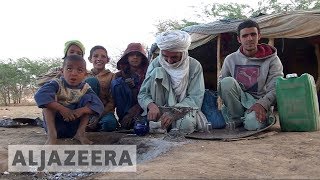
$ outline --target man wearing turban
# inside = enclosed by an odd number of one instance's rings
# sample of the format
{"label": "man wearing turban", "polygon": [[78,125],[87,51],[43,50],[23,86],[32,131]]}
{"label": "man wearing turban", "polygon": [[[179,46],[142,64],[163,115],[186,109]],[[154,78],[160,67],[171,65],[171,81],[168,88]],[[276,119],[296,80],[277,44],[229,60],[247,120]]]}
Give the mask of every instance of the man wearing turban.
{"label": "man wearing turban", "polygon": [[[197,130],[203,129],[207,120],[200,110],[202,105],[205,90],[202,66],[196,59],[188,56],[188,49],[191,43],[191,37],[187,32],[177,30],[173,31],[165,32],[156,37],[156,43],[160,50],[159,56],[151,62],[148,68],[145,79],[141,87],[138,97],[138,102],[145,112],[141,115],[147,115],[147,119],[153,121],[161,121],[161,125],[162,129],[178,128],[182,133],[191,133]],[[192,111],[178,120],[174,118],[174,114],[160,113],[159,106],[182,107],[190,107],[198,110]]]}

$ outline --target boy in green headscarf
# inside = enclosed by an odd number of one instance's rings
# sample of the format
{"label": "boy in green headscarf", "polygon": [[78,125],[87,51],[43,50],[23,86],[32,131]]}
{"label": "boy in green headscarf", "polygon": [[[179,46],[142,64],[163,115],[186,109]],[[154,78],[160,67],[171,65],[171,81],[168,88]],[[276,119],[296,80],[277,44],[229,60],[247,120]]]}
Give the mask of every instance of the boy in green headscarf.
{"label": "boy in green headscarf", "polygon": [[[63,60],[66,56],[73,55],[78,55],[82,57],[83,57],[85,52],[85,48],[83,44],[80,41],[76,40],[70,40],[65,43],[64,54]],[[45,74],[39,76],[36,80],[37,85],[41,86],[48,82],[54,78],[59,78],[61,75],[61,67],[57,67],[51,69]]]}

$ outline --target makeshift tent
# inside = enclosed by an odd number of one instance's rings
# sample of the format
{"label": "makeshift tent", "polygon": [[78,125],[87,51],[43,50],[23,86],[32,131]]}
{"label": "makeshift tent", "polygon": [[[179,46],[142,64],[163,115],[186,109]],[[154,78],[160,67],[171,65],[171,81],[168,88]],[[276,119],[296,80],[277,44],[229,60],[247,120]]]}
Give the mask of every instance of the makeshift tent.
{"label": "makeshift tent", "polygon": [[[320,10],[315,10],[313,11],[296,11],[260,16],[252,19],[258,23],[261,29],[261,33],[262,37],[261,42],[267,43],[277,48],[279,56],[283,64],[285,74],[294,73],[300,75],[303,73],[309,73],[315,78],[318,92],[320,87],[320,52],[319,48],[320,40]],[[192,41],[189,51],[190,56],[196,58],[202,65],[204,72],[206,88],[216,90],[217,80],[217,76],[223,63],[223,59],[229,54],[237,50],[240,45],[237,41],[236,28],[243,20],[224,20],[210,23],[190,26],[181,30],[188,32],[191,35]]]}

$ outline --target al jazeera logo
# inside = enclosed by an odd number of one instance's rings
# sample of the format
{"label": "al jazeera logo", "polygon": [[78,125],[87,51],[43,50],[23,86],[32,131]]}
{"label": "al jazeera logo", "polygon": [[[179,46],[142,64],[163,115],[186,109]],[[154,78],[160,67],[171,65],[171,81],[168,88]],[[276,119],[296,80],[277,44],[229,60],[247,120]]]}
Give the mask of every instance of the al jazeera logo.
{"label": "al jazeera logo", "polygon": [[42,172],[40,171],[49,172],[136,172],[136,145],[9,145],[8,150],[8,168],[9,172]]}

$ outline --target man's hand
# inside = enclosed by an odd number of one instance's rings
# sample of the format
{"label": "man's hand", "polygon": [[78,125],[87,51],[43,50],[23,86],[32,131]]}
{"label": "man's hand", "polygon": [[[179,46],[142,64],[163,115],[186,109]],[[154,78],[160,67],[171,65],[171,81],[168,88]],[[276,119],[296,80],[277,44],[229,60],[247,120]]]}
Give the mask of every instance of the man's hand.
{"label": "man's hand", "polygon": [[150,120],[156,120],[160,115],[160,111],[158,107],[155,103],[152,103],[148,104],[148,110],[149,110],[147,115],[147,119]]}
{"label": "man's hand", "polygon": [[255,111],[256,117],[258,121],[262,123],[263,122],[266,120],[266,111],[262,105],[258,103],[255,103],[251,108],[250,106],[249,112]]}
{"label": "man's hand", "polygon": [[166,112],[160,117],[159,121],[161,121],[161,127],[162,129],[166,129],[172,124],[173,120],[174,120],[172,115],[168,112]]}

